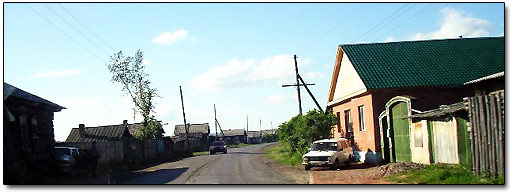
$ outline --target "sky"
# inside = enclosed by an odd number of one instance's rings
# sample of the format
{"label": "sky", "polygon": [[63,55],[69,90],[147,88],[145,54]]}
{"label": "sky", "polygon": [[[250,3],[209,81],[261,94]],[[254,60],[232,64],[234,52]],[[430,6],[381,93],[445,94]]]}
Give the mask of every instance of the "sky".
{"label": "sky", "polygon": [[[297,91],[292,87],[280,87],[295,82],[293,54],[297,55],[299,72],[306,82],[316,84],[309,87],[323,109],[325,109],[338,44],[345,44],[456,38],[460,35],[470,37],[504,36],[504,3],[257,3],[243,4],[225,3],[219,4],[203,3],[197,4],[143,3],[4,3],[3,37],[3,78],[5,82],[65,107],[61,112],[56,112],[54,118],[55,140],[64,141],[72,128],[77,128],[79,124],[94,126],[121,124],[124,119],[130,123],[142,121],[140,115],[134,115],[131,99],[123,93],[121,84],[112,82],[110,74],[106,66],[110,56],[119,51],[132,57],[138,49],[144,52],[144,64],[153,88],[158,89],[154,116],[165,123],[165,135],[173,135],[175,124],[183,124],[183,120],[179,86],[182,86],[187,123],[210,123],[210,131],[214,134],[214,103],[217,109],[217,119],[223,129],[245,129],[247,118],[249,130],[254,131],[274,128],[298,114]],[[317,107],[305,90],[301,89],[303,114]]]}

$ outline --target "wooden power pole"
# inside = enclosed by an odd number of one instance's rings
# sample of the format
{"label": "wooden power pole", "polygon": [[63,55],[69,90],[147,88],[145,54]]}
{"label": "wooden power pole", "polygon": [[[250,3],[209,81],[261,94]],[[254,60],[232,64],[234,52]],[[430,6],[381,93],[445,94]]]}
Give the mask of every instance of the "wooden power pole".
{"label": "wooden power pole", "polygon": [[215,123],[215,139],[216,141],[218,137],[217,132],[217,124],[216,111],[216,107],[214,103],[214,115],[215,119],[213,120],[215,120],[214,125]]}
{"label": "wooden power pole", "polygon": [[185,150],[188,151],[189,149],[189,127],[187,126],[185,114],[184,108],[184,104],[182,90],[181,86],[179,86],[180,90],[181,101],[182,105],[183,116],[185,132],[186,132],[186,141]]}
{"label": "wooden power pole", "polygon": [[[307,83],[303,82],[302,77],[301,79],[298,71],[297,60],[297,58],[295,54],[294,56],[295,67],[296,79],[296,84],[282,85],[282,87],[296,86],[297,88],[298,101],[299,107],[299,114],[302,115],[301,99],[300,94],[300,86],[305,86],[309,94],[314,98],[312,94],[307,87],[307,85],[316,85],[314,84],[305,84]],[[302,80],[302,84],[300,84],[299,79]],[[314,99],[315,101],[316,103],[316,99]],[[320,107],[319,109],[322,111]],[[319,106],[318,103],[317,106]]]}

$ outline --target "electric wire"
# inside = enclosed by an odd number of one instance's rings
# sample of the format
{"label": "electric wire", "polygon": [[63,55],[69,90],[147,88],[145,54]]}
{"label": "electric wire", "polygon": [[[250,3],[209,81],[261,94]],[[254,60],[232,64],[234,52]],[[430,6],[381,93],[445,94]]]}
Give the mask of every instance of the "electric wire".
{"label": "electric wire", "polygon": [[93,52],[91,51],[76,40],[68,34],[58,27],[52,22],[41,14],[26,3],[24,3],[27,7],[43,19],[55,28],[60,32],[70,39],[76,44],[81,47],[81,48],[85,50],[98,59],[102,61],[104,61],[104,60]]}

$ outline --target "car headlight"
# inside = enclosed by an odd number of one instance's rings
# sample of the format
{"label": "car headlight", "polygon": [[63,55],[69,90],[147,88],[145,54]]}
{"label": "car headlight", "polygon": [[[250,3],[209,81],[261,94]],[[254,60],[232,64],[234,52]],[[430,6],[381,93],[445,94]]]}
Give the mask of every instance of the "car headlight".
{"label": "car headlight", "polygon": [[328,157],[327,160],[330,161],[331,161],[332,157]]}
{"label": "car headlight", "polygon": [[308,158],[307,157],[303,157],[303,162],[308,162]]}

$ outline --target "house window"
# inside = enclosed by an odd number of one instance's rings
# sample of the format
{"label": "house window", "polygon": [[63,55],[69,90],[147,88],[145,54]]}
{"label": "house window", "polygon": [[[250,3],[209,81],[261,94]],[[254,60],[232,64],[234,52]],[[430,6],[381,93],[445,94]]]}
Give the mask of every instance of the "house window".
{"label": "house window", "polygon": [[364,118],[364,106],[362,105],[358,107],[359,119],[360,132],[361,131],[366,131],[365,127]]}
{"label": "house window", "polygon": [[351,117],[350,114],[350,110],[346,110],[344,111],[345,121],[345,128],[347,133],[349,132],[353,132],[352,127]]}
{"label": "house window", "polygon": [[341,116],[340,112],[338,112],[336,113],[337,121],[337,125],[338,133],[342,132],[341,131]]}

